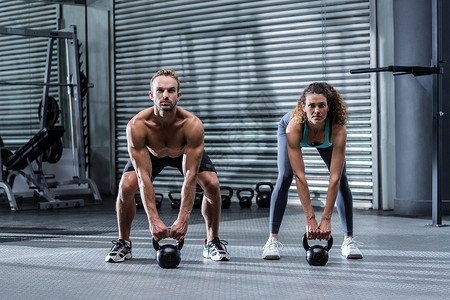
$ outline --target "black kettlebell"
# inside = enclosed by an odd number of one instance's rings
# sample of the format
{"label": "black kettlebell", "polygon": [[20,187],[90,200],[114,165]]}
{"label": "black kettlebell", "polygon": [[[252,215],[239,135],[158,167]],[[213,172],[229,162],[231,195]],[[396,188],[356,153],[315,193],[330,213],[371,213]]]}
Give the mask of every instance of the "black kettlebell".
{"label": "black kettlebell", "polygon": [[135,195],[135,202],[136,208],[141,209],[143,208],[143,203],[139,192],[136,192]]}
{"label": "black kettlebell", "polygon": [[[252,204],[252,199],[254,195],[254,193],[253,189],[249,188],[239,188],[236,193],[236,195],[239,200],[239,204],[241,208],[250,208]],[[250,192],[250,196],[242,196],[241,193],[244,192]]]}
{"label": "black kettlebell", "polygon": [[164,195],[161,193],[155,193],[155,203],[158,210],[161,207],[162,203],[162,202],[164,199]]}
{"label": "black kettlebell", "polygon": [[[160,193],[155,193],[155,204],[157,209],[159,209],[161,206],[162,202],[164,198],[164,195]],[[136,193],[135,196],[135,200],[136,208],[141,209],[144,207],[142,200],[139,193]]]}
{"label": "black kettlebell", "polygon": [[193,207],[196,208],[201,208],[202,203],[203,199],[203,192],[196,192],[195,196],[194,203]]}
{"label": "black kettlebell", "polygon": [[[272,193],[274,188],[272,183],[268,182],[260,182],[256,185],[256,189],[257,194],[256,199],[256,204],[261,208],[266,208],[270,207],[270,202]],[[261,191],[260,187],[262,186],[268,186],[270,189],[270,191]]]}
{"label": "black kettlebell", "polygon": [[233,190],[231,187],[227,186],[223,186],[219,188],[222,192],[222,190],[228,192],[225,194],[221,194],[222,202],[222,208],[229,208],[231,204],[231,199],[233,195]]}
{"label": "black kettlebell", "polygon": [[333,239],[331,235],[330,238],[327,242],[326,246],[317,245],[311,246],[309,246],[308,241],[307,234],[305,233],[302,240],[303,242],[303,246],[306,251],[306,260],[310,265],[315,266],[322,266],[326,265],[327,262],[329,257],[328,252],[331,248],[333,243]]}
{"label": "black kettlebell", "polygon": [[184,243],[184,239],[180,242],[175,245],[171,244],[166,244],[161,246],[153,237],[153,248],[157,251],[156,255],[156,259],[158,263],[161,268],[177,268],[181,260],[181,250]]}
{"label": "black kettlebell", "polygon": [[[171,202],[171,207],[174,209],[179,209],[181,204],[181,198],[181,193],[177,191],[169,191],[168,196]],[[176,197],[173,195],[177,193],[179,193],[180,195],[179,197]]]}

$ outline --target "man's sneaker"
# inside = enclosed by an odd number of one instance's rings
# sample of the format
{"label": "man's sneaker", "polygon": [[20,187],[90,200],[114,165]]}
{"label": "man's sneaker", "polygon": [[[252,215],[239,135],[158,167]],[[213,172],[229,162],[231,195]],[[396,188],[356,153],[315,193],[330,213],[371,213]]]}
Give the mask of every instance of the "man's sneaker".
{"label": "man's sneaker", "polygon": [[117,239],[119,240],[114,240],[112,241],[113,245],[110,251],[106,257],[105,256],[105,261],[108,262],[115,262],[115,263],[124,261],[132,258],[131,247],[131,241],[128,242],[122,239]]}
{"label": "man's sneaker", "polygon": [[342,255],[347,258],[350,259],[362,259],[363,257],[362,252],[359,250],[358,245],[359,243],[355,241],[355,237],[350,237],[345,239],[341,247]]}
{"label": "man's sneaker", "polygon": [[203,257],[206,258],[211,258],[211,260],[216,261],[227,261],[231,260],[225,246],[229,243],[227,241],[221,240],[217,237],[215,238],[209,242],[208,243],[206,238],[203,253]]}
{"label": "man's sneaker", "polygon": [[268,260],[276,260],[280,259],[280,251],[283,247],[283,245],[274,237],[270,237],[263,248],[263,251],[262,258]]}

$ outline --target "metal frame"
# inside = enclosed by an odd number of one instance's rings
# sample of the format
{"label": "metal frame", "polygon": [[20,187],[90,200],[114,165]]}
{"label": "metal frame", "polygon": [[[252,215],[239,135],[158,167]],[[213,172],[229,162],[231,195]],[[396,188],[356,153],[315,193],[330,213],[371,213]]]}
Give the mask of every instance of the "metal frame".
{"label": "metal frame", "polygon": [[[65,185],[76,185],[87,184],[91,191],[96,202],[102,202],[97,186],[94,181],[87,177],[85,150],[85,146],[83,134],[80,68],[79,58],[78,54],[79,52],[76,26],[70,26],[69,28],[61,30],[37,30],[0,27],[0,34],[29,36],[32,37],[49,37],[47,52],[45,74],[43,83],[35,82],[20,82],[0,81],[0,84],[17,85],[38,85],[43,86],[41,115],[42,117],[40,125],[42,130],[45,126],[46,122],[46,113],[45,109],[47,103],[49,86],[58,86],[67,87],[67,91],[69,98],[71,137],[72,144],[73,164],[73,179],[65,182],[52,182],[50,186],[55,187]],[[77,206],[75,205],[69,205],[72,201],[64,201],[57,199],[49,187],[44,176],[37,176],[29,161],[28,165],[32,174],[30,175],[20,171],[12,171],[17,175],[24,176],[30,186],[36,186],[39,196],[48,201],[49,204],[42,204],[43,208],[56,207],[64,207],[61,202],[65,202],[65,206]],[[56,39],[65,39],[66,51],[67,74],[66,83],[50,83],[51,64],[52,56],[52,50]],[[11,187],[4,180],[1,175],[0,188],[5,190],[9,200],[11,209],[14,210],[19,210]],[[37,158],[38,171],[42,171],[42,160]]]}
{"label": "metal frame", "polygon": [[442,98],[443,98],[441,86],[442,82],[443,65],[445,62],[441,60],[442,25],[441,14],[442,0],[432,0],[432,66],[392,66],[373,68],[351,70],[351,74],[374,72],[392,72],[394,76],[399,75],[411,74],[415,76],[433,75],[433,95],[432,99],[433,115],[433,129],[432,138],[433,142],[432,161],[432,224],[426,225],[442,227],[447,225],[442,224],[442,196],[441,192],[442,178],[441,170],[442,156],[442,118],[443,114],[442,107]]}

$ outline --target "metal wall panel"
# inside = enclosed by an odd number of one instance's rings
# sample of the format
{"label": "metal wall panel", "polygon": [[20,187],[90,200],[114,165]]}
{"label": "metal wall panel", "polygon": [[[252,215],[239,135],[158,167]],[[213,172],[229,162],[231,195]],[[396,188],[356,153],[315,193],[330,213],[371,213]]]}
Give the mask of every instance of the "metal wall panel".
{"label": "metal wall panel", "polygon": [[[295,106],[300,93],[306,85],[314,81],[327,81],[340,91],[347,103],[349,112],[347,155],[347,164],[349,179],[356,205],[370,207],[372,199],[372,164],[371,93],[370,76],[352,76],[349,70],[370,66],[370,31],[369,0],[266,1],[124,1],[116,0],[114,10],[115,34],[116,162],[118,179],[128,158],[125,133],[126,124],[136,113],[152,104],[148,96],[150,78],[159,68],[173,68],[180,73],[182,97],[178,105],[196,114],[203,122],[205,129],[205,147],[217,168],[221,184],[233,187],[254,187],[259,181],[276,181],[277,125],[280,118]],[[313,199],[324,201],[328,184],[328,171],[315,150],[304,149],[307,175]],[[177,170],[165,169],[154,183],[157,191],[180,190],[182,179]],[[290,193],[297,198],[294,181]]]}
{"label": "metal wall panel", "polygon": [[[38,116],[39,104],[42,98],[42,86],[30,85],[8,85],[0,84],[0,135],[8,147],[14,148],[24,144],[40,129]],[[0,81],[44,82],[45,67],[48,38],[30,37],[0,34]],[[53,30],[57,28],[58,5],[34,1],[8,1],[0,1],[0,26],[18,28],[43,29]],[[52,69],[52,81],[58,82],[57,57],[57,50],[54,46]],[[51,87],[48,94],[58,100],[58,88]]]}

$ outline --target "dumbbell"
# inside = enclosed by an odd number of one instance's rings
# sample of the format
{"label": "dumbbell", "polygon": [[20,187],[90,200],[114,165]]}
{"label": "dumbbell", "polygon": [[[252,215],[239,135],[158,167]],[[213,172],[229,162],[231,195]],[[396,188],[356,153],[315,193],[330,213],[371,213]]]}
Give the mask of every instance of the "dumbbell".
{"label": "dumbbell", "polygon": [[[250,208],[252,204],[252,199],[254,195],[254,193],[253,189],[249,188],[239,188],[236,193],[236,195],[239,200],[239,204],[241,208]],[[247,196],[240,195],[244,192],[249,192],[250,194],[251,195]]]}
{"label": "dumbbell", "polygon": [[222,202],[222,208],[229,208],[231,204],[231,199],[233,195],[233,191],[231,187],[227,186],[223,186],[219,188],[222,192],[222,190],[228,192],[225,194],[221,194]]}
{"label": "dumbbell", "polygon": [[305,233],[302,239],[304,249],[306,250],[306,260],[310,265],[315,266],[323,266],[327,263],[329,256],[328,252],[331,248],[333,243],[333,239],[331,235],[330,238],[327,242],[326,246],[317,245],[311,246],[309,246],[307,237],[307,233]]}
{"label": "dumbbell", "polygon": [[[256,199],[256,204],[261,208],[266,208],[270,207],[270,202],[272,193],[274,188],[272,183],[268,182],[260,182],[256,185],[256,189],[257,194]],[[263,191],[261,190],[261,186],[268,186],[270,189],[270,191]]]}

